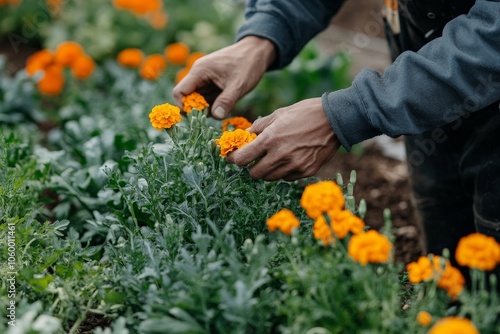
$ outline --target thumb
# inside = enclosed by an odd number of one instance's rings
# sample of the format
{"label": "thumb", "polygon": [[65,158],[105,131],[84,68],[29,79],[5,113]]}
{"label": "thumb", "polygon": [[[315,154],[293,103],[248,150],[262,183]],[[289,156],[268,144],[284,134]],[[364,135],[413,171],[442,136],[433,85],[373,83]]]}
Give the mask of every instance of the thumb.
{"label": "thumb", "polygon": [[220,94],[214,102],[211,109],[211,113],[213,117],[217,119],[221,119],[226,118],[228,114],[232,111],[236,103],[240,97],[235,90],[230,90],[226,89]]}

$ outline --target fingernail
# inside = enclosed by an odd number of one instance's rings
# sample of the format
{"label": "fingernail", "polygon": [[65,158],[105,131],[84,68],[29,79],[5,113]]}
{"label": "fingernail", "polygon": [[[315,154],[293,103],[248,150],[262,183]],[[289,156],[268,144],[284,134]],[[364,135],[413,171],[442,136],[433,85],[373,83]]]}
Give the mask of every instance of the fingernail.
{"label": "fingernail", "polygon": [[217,118],[221,119],[225,117],[226,116],[226,112],[225,112],[224,108],[220,107],[217,107],[213,112],[213,116],[215,116]]}

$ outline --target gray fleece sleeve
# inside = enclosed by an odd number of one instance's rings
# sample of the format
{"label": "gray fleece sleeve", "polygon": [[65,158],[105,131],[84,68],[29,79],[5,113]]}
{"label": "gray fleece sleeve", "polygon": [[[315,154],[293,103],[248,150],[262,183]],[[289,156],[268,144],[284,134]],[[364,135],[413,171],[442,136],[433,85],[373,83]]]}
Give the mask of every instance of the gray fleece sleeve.
{"label": "gray fleece sleeve", "polygon": [[284,67],[289,64],[298,53],[304,46],[308,42],[321,31],[326,28],[331,19],[338,10],[342,4],[344,0],[250,0],[246,6],[245,15],[245,21],[239,29],[236,36],[237,41],[249,35],[265,38],[271,41],[276,45],[277,51],[277,59],[270,69],[275,69]]}
{"label": "gray fleece sleeve", "polygon": [[418,134],[449,123],[469,113],[482,109],[500,99],[500,0],[478,0],[467,15],[458,16],[446,25],[442,36],[429,43],[417,52],[404,52],[382,74],[369,70],[363,70],[354,80],[350,88],[330,93],[325,93],[322,98],[324,108],[333,129],[344,147],[349,150],[352,145],[383,133],[393,137],[404,135]]}

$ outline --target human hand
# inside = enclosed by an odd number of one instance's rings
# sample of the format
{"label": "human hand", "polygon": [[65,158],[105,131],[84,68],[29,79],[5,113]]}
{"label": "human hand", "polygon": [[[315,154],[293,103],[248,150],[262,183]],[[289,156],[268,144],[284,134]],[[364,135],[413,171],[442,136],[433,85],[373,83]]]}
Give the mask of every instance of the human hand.
{"label": "human hand", "polygon": [[266,39],[253,36],[249,36],[232,45],[198,59],[188,73],[173,90],[173,96],[176,104],[182,108],[182,97],[196,91],[204,96],[211,106],[211,113],[215,118],[222,119],[228,115],[238,100],[255,87],[269,66],[274,60],[276,51],[273,43]]}
{"label": "human hand", "polygon": [[245,166],[257,159],[256,163],[249,168],[250,175],[255,179],[263,179],[267,181],[273,181],[281,179],[290,181],[314,175],[319,169],[324,164],[334,156],[340,145],[339,141],[333,131],[322,106],[321,98],[314,98],[301,101],[291,106],[279,109],[270,115],[256,120],[248,130],[258,134],[257,138],[250,143],[235,151],[228,154],[227,160],[240,166]]}

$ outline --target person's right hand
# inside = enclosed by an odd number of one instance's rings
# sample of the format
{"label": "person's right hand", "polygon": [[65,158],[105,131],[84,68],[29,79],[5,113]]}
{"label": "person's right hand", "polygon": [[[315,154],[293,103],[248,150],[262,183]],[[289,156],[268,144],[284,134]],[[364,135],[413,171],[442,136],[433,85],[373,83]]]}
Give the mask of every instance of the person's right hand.
{"label": "person's right hand", "polygon": [[201,58],[196,61],[186,76],[173,88],[173,96],[176,104],[182,108],[182,97],[196,91],[204,96],[211,106],[211,113],[214,118],[223,119],[232,111],[237,101],[256,86],[269,66],[274,61],[276,52],[274,44],[268,40],[253,36],[247,36],[238,42]]}

